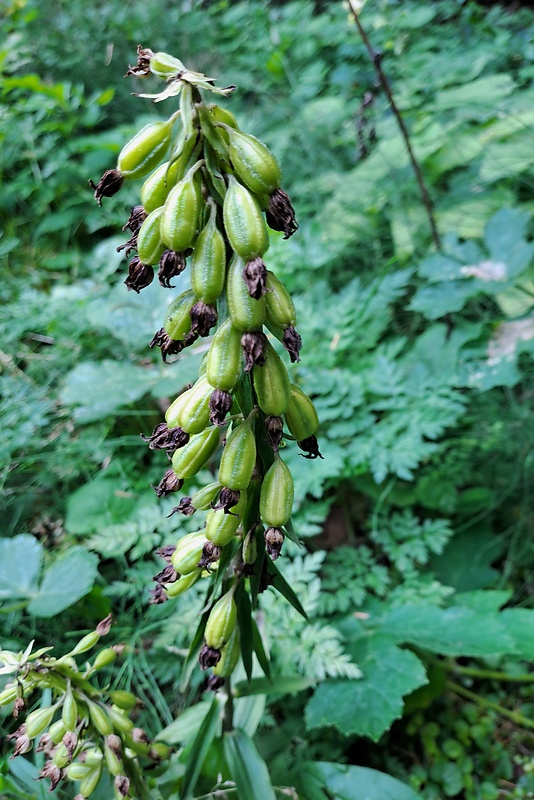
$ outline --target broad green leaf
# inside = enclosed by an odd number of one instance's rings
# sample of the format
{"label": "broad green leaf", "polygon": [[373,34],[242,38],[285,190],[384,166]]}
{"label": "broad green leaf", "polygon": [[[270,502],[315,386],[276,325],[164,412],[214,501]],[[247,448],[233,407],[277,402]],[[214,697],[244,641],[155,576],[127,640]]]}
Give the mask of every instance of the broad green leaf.
{"label": "broad green leaf", "polygon": [[475,590],[475,591],[459,593],[455,594],[453,600],[454,605],[470,608],[482,612],[497,612],[511,599],[513,592],[510,590]]}
{"label": "broad green leaf", "polygon": [[271,782],[267,766],[261,757],[253,741],[244,731],[237,729],[224,735],[224,751],[231,778],[235,782],[239,797],[248,800],[275,800],[275,794]]}
{"label": "broad green leaf", "polygon": [[252,639],[253,647],[259,663],[268,679],[271,677],[270,670],[270,660],[266,653],[262,638],[255,619],[251,617],[252,631]]}
{"label": "broad green leaf", "polygon": [[490,588],[499,576],[499,572],[491,566],[499,557],[503,551],[504,545],[502,538],[496,537],[490,529],[485,526],[479,526],[469,531],[457,533],[446,546],[442,554],[431,559],[432,568],[440,582],[445,585],[453,587],[458,591],[468,591],[478,589]]}
{"label": "broad green leaf", "polygon": [[203,764],[218,730],[226,699],[224,694],[216,693],[210,707],[200,727],[191,747],[188,758],[184,777],[179,796],[181,800],[189,800],[192,796]]}
{"label": "broad green leaf", "polygon": [[135,506],[136,500],[135,496],[125,490],[125,483],[123,479],[103,473],[81,487],[68,497],[65,525],[70,534],[86,534],[123,521],[128,518]]}
{"label": "broad green leaf", "polygon": [[512,637],[516,646],[516,651],[521,658],[530,660],[534,660],[534,609],[527,609],[511,608],[501,612],[500,617],[508,635]]}
{"label": "broad green leaf", "polygon": [[240,729],[253,738],[260,724],[264,714],[266,706],[266,694],[258,694],[251,696],[239,696],[234,699],[234,712],[233,719],[235,727]]}
{"label": "broad green leaf", "polygon": [[468,608],[455,606],[444,609],[426,605],[402,605],[389,610],[379,622],[380,631],[398,643],[409,643],[432,652],[452,656],[492,656],[516,652],[516,643],[508,632],[499,614],[492,612],[485,613]]}
{"label": "broad green leaf", "polygon": [[72,547],[55,561],[46,571],[38,592],[32,599],[27,608],[29,612],[39,617],[52,617],[75,603],[89,592],[92,588],[97,575],[98,557],[82,547]]}
{"label": "broad green leaf", "polygon": [[282,575],[272,560],[268,559],[268,571],[274,576],[270,584],[295,608],[295,610],[308,621],[307,615],[298,598],[293,590]]}
{"label": "broad green leaf", "polygon": [[495,105],[498,100],[511,94],[515,87],[513,79],[507,74],[494,74],[479,78],[463,85],[446,89],[437,93],[434,104],[435,110],[439,112],[450,109],[460,109],[463,116],[473,119],[483,119],[495,116]]}
{"label": "broad green leaf", "polygon": [[336,800],[420,800],[420,795],[416,794],[410,787],[389,775],[370,768],[327,762],[314,762],[312,767],[313,774],[319,777],[327,790],[335,795]]}
{"label": "broad green leaf", "polygon": [[165,742],[172,745],[181,744],[186,744],[194,738],[210,710],[213,702],[207,701],[202,701],[190,707],[185,709],[174,721],[158,732],[155,739]]}
{"label": "broad green leaf", "polygon": [[36,538],[28,534],[21,534],[12,538],[0,539],[0,601],[10,599],[24,598],[32,595],[36,590],[37,580],[41,569],[43,557],[43,548]]}
{"label": "broad green leaf", "polygon": [[396,719],[401,717],[403,709],[403,697],[427,682],[426,672],[420,660],[410,651],[402,650],[385,637],[366,634],[353,641],[347,641],[346,649],[363,672],[363,678],[356,681],[344,680],[325,682],[320,685],[306,706],[305,716],[307,728],[334,727],[347,736],[357,734],[378,741]]}
{"label": "broad green leaf", "polygon": [[531,263],[534,252],[534,243],[526,241],[526,230],[531,217],[530,213],[510,208],[503,208],[490,219],[485,229],[485,243],[488,249],[492,261],[501,262],[507,265],[507,276],[516,277]]}

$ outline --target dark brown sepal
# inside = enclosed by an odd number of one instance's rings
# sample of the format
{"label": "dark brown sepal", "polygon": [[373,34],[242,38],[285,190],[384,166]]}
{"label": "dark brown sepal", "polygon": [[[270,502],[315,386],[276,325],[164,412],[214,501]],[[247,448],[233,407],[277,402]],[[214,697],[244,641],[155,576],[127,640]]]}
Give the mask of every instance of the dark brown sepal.
{"label": "dark brown sepal", "polygon": [[8,735],[7,738],[15,740],[15,746],[12,754],[10,758],[11,759],[24,754],[31,750],[32,744],[31,740],[28,735],[27,737],[25,724],[22,724],[16,731]]}
{"label": "dark brown sepal", "polygon": [[245,373],[250,373],[254,366],[262,366],[265,362],[265,352],[267,341],[265,334],[258,332],[245,332],[241,338],[241,344],[245,360]]}
{"label": "dark brown sepal", "polygon": [[276,416],[269,416],[265,418],[265,427],[268,439],[274,451],[278,451],[283,434],[283,421],[282,417]]}
{"label": "dark brown sepal", "polygon": [[224,421],[227,414],[230,410],[232,405],[232,397],[230,393],[217,389],[215,389],[212,393],[209,400],[210,418],[211,423],[220,427],[224,425]]}
{"label": "dark brown sepal", "polygon": [[199,661],[201,669],[205,670],[211,667],[215,667],[220,660],[221,656],[221,651],[217,650],[206,645],[204,645],[201,650],[199,656]]}
{"label": "dark brown sepal", "polygon": [[216,510],[223,509],[225,514],[232,514],[233,516],[237,516],[229,510],[238,504],[240,497],[240,490],[232,490],[226,487],[223,487],[220,492],[217,502],[213,507]]}
{"label": "dark brown sepal", "polygon": [[145,77],[151,75],[150,60],[154,54],[152,50],[148,48],[144,48],[139,44],[137,50],[138,60],[135,66],[129,65],[129,67],[125,77],[131,76],[140,77]]}
{"label": "dark brown sepal", "polygon": [[66,749],[69,757],[72,761],[78,742],[78,736],[73,732],[67,731],[63,737],[62,742]]}
{"label": "dark brown sepal", "polygon": [[47,755],[50,755],[51,751],[54,749],[55,745],[49,733],[47,732],[40,737],[39,742],[36,748],[36,752],[43,752]]}
{"label": "dark brown sepal", "polygon": [[176,545],[166,545],[159,548],[155,551],[155,554],[163,559],[169,563],[171,563],[171,559],[176,549]]}
{"label": "dark brown sepal", "polygon": [[148,437],[140,433],[141,438],[149,445],[149,449],[154,450],[165,450],[174,452],[181,447],[185,446],[189,441],[190,435],[184,431],[179,426],[174,428],[169,429],[166,423],[163,422],[156,425],[152,434]]}
{"label": "dark brown sepal", "polygon": [[285,239],[289,238],[299,227],[295,217],[295,213],[289,197],[286,192],[279,188],[274,191],[269,200],[269,206],[266,215],[267,224],[274,230],[283,231],[285,235]]}
{"label": "dark brown sepal", "polygon": [[124,282],[128,290],[129,291],[133,290],[137,293],[151,284],[154,278],[154,272],[153,267],[142,263],[138,256],[134,256],[130,262],[128,267],[129,273],[127,278]]}
{"label": "dark brown sepal", "polygon": [[98,623],[95,629],[96,633],[100,636],[104,636],[108,634],[111,628],[113,620],[111,613],[110,613]]}
{"label": "dark brown sepal", "polygon": [[114,788],[117,793],[123,798],[127,796],[129,792],[130,786],[130,780],[124,775],[117,775],[114,780]]}
{"label": "dark brown sepal", "polygon": [[209,335],[210,329],[216,325],[218,318],[217,309],[212,305],[207,304],[201,301],[197,301],[190,310],[190,315],[192,323],[191,332],[201,337],[205,337]]}
{"label": "dark brown sepal", "polygon": [[168,597],[164,589],[163,585],[158,583],[155,587],[150,590],[151,598],[149,603],[155,605],[160,604],[167,603]]}
{"label": "dark brown sepal", "polygon": [[190,343],[195,340],[196,336],[192,338],[188,337],[184,340],[173,340],[165,330],[165,327],[158,330],[149,344],[150,349],[156,346],[160,348],[163,361],[166,362],[167,356],[178,354]]}
{"label": "dark brown sepal", "polygon": [[23,697],[17,697],[14,704],[12,714],[14,719],[18,719],[19,715],[24,711],[26,707],[26,703]]}
{"label": "dark brown sepal", "polygon": [[306,454],[301,454],[305,458],[310,459],[323,458],[322,454],[320,453],[317,439],[315,435],[299,442],[298,443],[299,448],[303,450]]}
{"label": "dark brown sepal", "polygon": [[38,776],[38,779],[50,779],[50,792],[54,791],[57,786],[64,776],[62,771],[58,766],[54,765],[52,761],[47,761]]}
{"label": "dark brown sepal", "polygon": [[173,469],[168,469],[165,473],[160,483],[156,486],[152,486],[158,498],[169,495],[169,494],[180,490],[183,485],[183,480],[176,475]]}
{"label": "dark brown sepal", "polygon": [[104,173],[96,186],[93,181],[89,179],[89,183],[94,192],[94,196],[99,205],[102,206],[102,197],[110,197],[116,194],[121,188],[124,180],[123,176],[119,170],[113,169],[114,170],[109,170]]}
{"label": "dark brown sepal", "polygon": [[133,235],[137,235],[143,223],[147,216],[147,213],[142,205],[133,206],[128,219],[121,231],[130,230]]}
{"label": "dark brown sepal", "polygon": [[161,285],[165,288],[175,288],[170,283],[171,279],[180,275],[186,267],[186,261],[184,253],[178,253],[172,250],[168,249],[162,255],[159,262],[158,278]]}
{"label": "dark brown sepal", "polygon": [[200,569],[209,569],[210,566],[219,559],[222,552],[222,548],[207,540],[203,547],[201,559],[196,566]]}
{"label": "dark brown sepal", "polygon": [[186,496],[181,499],[178,505],[173,508],[171,512],[166,516],[170,517],[176,513],[181,513],[186,516],[190,516],[195,513],[197,509],[192,505],[191,501],[192,497]]}
{"label": "dark brown sepal", "polygon": [[225,678],[212,674],[207,678],[206,685],[206,690],[214,692],[224,687],[226,682]]}
{"label": "dark brown sepal", "polygon": [[267,293],[266,283],[267,273],[266,267],[263,261],[259,256],[247,262],[243,270],[243,278],[247,287],[249,295],[254,299],[258,300]]}
{"label": "dark brown sepal", "polygon": [[156,583],[160,584],[173,583],[177,581],[179,576],[173,566],[169,564],[168,566],[167,566],[156,575],[155,575],[153,579]]}
{"label": "dark brown sepal", "polygon": [[117,253],[124,251],[125,257],[129,257],[129,255],[137,249],[138,243],[138,234],[134,233],[129,240],[116,248]]}
{"label": "dark brown sepal", "polygon": [[283,337],[282,342],[290,357],[291,362],[294,363],[300,361],[300,350],[302,346],[302,339],[300,335],[293,326],[288,326],[285,331]]}
{"label": "dark brown sepal", "polygon": [[272,560],[276,560],[280,555],[285,536],[279,528],[269,527],[264,534],[267,554],[271,557]]}

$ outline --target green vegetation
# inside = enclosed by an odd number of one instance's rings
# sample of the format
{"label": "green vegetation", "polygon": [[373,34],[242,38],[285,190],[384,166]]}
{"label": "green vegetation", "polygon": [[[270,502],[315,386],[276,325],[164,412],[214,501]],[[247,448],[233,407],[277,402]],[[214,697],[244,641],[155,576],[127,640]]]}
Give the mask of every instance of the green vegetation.
{"label": "green vegetation", "polygon": [[[3,4],[0,74],[1,463],[0,613],[3,649],[22,654],[31,640],[60,659],[110,613],[114,619],[103,648],[119,645],[117,657],[93,674],[95,700],[114,691],[132,692],[143,703],[124,712],[159,745],[158,759],[141,761],[152,798],[280,798],[521,800],[534,796],[534,672],[534,571],[532,493],[534,310],[534,157],[533,12],[452,0],[367,0],[360,21],[378,52],[429,192],[441,244],[436,245],[403,137],[357,28],[343,3],[212,2],[96,3],[9,0]],[[322,460],[303,460],[292,443],[283,453],[296,481],[293,527],[302,545],[287,540],[277,567],[304,608],[307,619],[271,588],[262,594],[255,618],[271,663],[272,683],[254,659],[252,682],[240,662],[232,683],[234,731],[222,738],[223,694],[207,692],[203,674],[187,655],[206,601],[203,583],[163,605],[151,605],[149,590],[161,564],[154,551],[197,529],[196,517],[171,516],[173,498],[157,500],[149,485],[159,482],[166,459],[139,440],[159,423],[169,402],[196,377],[207,343],[203,339],[166,366],[148,346],[172,298],[189,287],[189,278],[178,276],[173,293],[153,283],[139,294],[126,291],[120,231],[141,185],[127,185],[100,210],[87,183],[113,167],[124,143],[144,124],[168,116],[166,108],[129,94],[159,90],[154,79],[121,79],[140,42],[177,55],[190,67],[239,88],[222,104],[276,154],[301,227],[288,242],[274,232],[265,261],[293,294],[303,343],[302,362],[290,366],[290,378],[312,397],[319,413]],[[9,736],[19,725],[6,705],[1,710],[0,795],[7,798],[73,798],[79,785],[34,782],[45,760],[35,749],[12,760]],[[36,684],[27,711],[50,707],[53,687]],[[187,495],[216,479],[216,462],[187,482]],[[107,800],[113,792],[105,770],[92,800]],[[81,670],[98,658],[95,651],[76,656]],[[11,677],[1,650],[0,690]]]}

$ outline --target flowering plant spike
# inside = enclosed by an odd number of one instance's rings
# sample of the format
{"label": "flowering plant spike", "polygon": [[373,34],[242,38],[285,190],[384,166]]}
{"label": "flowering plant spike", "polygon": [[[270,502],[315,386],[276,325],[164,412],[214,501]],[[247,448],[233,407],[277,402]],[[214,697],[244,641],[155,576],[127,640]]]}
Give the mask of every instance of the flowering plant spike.
{"label": "flowering plant spike", "polygon": [[[167,121],[146,125],[121,150],[116,169],[106,172],[94,188],[97,201],[118,191],[126,180],[145,176],[140,205],[133,208],[125,227],[133,234],[123,249],[138,253],[131,259],[126,285],[138,293],[153,280],[156,265],[160,284],[172,289],[171,280],[190,265],[191,287],[171,302],[163,326],[149,344],[160,349],[164,361],[217,328],[196,384],[176,398],[150,436],[142,436],[151,449],[166,450],[172,464],[154,490],[159,498],[181,490],[185,481],[204,467],[220,447],[220,428],[227,428],[216,482],[181,500],[172,511],[190,515],[199,511],[208,512],[198,531],[180,538],[175,549],[159,551],[169,564],[157,576],[152,601],[158,604],[181,593],[211,570],[224,570],[218,600],[213,590],[199,658],[202,669],[213,668],[215,682],[228,675],[239,651],[236,608],[244,591],[252,593],[252,604],[278,571],[271,564],[280,555],[293,505],[293,478],[280,453],[283,438],[296,439],[307,459],[321,456],[315,436],[319,422],[312,401],[290,381],[287,369],[268,335],[282,342],[292,362],[300,360],[301,339],[295,328],[296,314],[290,295],[276,275],[266,267],[263,258],[269,247],[268,227],[291,237],[298,227],[289,197],[280,187],[281,170],[274,156],[257,138],[240,130],[235,118],[227,109],[203,99],[206,92],[229,96],[235,88],[216,89],[213,79],[189,70],[177,58],[138,47],[138,64],[129,68],[127,75],[161,77],[167,85],[160,94],[140,95],[158,101],[180,96],[180,107]],[[226,668],[216,668],[222,658]]]}

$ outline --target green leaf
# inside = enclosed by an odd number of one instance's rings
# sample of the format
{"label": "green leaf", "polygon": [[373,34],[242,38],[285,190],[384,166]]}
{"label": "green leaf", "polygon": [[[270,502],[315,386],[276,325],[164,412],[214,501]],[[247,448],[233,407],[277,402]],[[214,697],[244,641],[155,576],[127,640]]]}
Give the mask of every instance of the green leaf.
{"label": "green leaf", "polygon": [[431,564],[438,580],[444,585],[453,587],[459,591],[466,591],[487,588],[493,585],[500,573],[490,565],[503,553],[504,544],[502,538],[496,537],[487,526],[479,526],[469,531],[456,534],[446,546],[442,554],[433,558]]}
{"label": "green leaf", "polygon": [[279,571],[273,561],[269,559],[268,562],[268,570],[274,577],[271,584],[295,609],[299,614],[309,621],[308,617],[298,598],[293,590]]}
{"label": "green leaf", "polygon": [[10,599],[25,598],[34,593],[42,564],[43,556],[43,548],[36,538],[28,534],[21,534],[12,538],[0,539],[0,601]]}
{"label": "green leaf", "polygon": [[476,590],[468,592],[458,593],[454,595],[454,604],[460,606],[470,608],[482,612],[497,612],[511,599],[513,592],[510,590]]}
{"label": "green leaf", "polygon": [[29,612],[39,617],[51,617],[72,605],[87,594],[92,588],[97,575],[98,557],[82,547],[72,547],[64,554],[59,557],[46,571],[37,595],[33,597],[27,608]]}
{"label": "green leaf", "polygon": [[452,656],[493,656],[516,652],[516,643],[507,631],[500,615],[494,612],[485,613],[468,608],[458,607],[441,608],[421,605],[402,605],[389,610],[380,621],[380,631],[398,643],[409,643],[435,653]]}
{"label": "green leaf", "polygon": [[234,699],[234,712],[233,719],[235,727],[240,729],[253,738],[260,724],[264,714],[266,706],[266,698],[265,694],[258,694],[249,696],[239,696]]}
{"label": "green leaf", "polygon": [[500,615],[501,620],[507,631],[508,635],[512,637],[515,643],[516,651],[520,657],[530,660],[534,660],[534,609],[505,609]]}
{"label": "green leaf", "polygon": [[164,728],[156,735],[155,739],[172,745],[181,744],[185,744],[192,740],[197,734],[200,727],[204,721],[212,706],[212,702],[208,701],[201,701],[183,711],[178,718]]}
{"label": "green leaf", "polygon": [[401,649],[384,637],[367,633],[359,639],[346,643],[346,648],[365,676],[361,680],[353,681],[342,680],[322,683],[306,706],[305,716],[307,728],[334,727],[347,736],[356,734],[370,738],[377,742],[394,721],[401,717],[403,709],[403,697],[427,682],[424,666],[412,652]]}
{"label": "green leaf", "polygon": [[272,679],[264,678],[254,678],[249,681],[242,681],[236,684],[233,688],[236,697],[242,697],[260,694],[270,695],[277,694],[288,694],[297,693],[316,685],[315,679],[298,676],[273,676]]}
{"label": "green leaf", "polygon": [[320,778],[326,789],[334,794],[337,800],[420,800],[420,795],[416,794],[410,787],[389,775],[370,768],[325,762],[314,762],[311,766],[314,775]]}
{"label": "green leaf", "polygon": [[226,733],[224,737],[224,750],[231,777],[236,784],[238,797],[248,800],[276,800],[267,767],[257,750],[252,739],[242,730],[236,729],[230,733]]}
{"label": "green leaf", "polygon": [[270,661],[265,651],[262,638],[255,619],[251,617],[252,629],[252,637],[253,647],[261,667],[268,679],[270,677]]}
{"label": "green leaf", "polygon": [[216,694],[192,744],[188,758],[184,777],[179,796],[180,800],[187,800],[191,798],[203,764],[218,730],[227,696],[220,694]]}
{"label": "green leaf", "polygon": [[125,491],[125,480],[105,473],[98,476],[81,487],[68,497],[65,523],[66,529],[73,534],[86,534],[123,521],[130,515],[135,506],[136,499],[134,495]]}
{"label": "green leaf", "polygon": [[238,589],[239,594],[236,598],[238,621],[241,649],[241,654],[243,665],[249,682],[252,676],[253,660],[253,645],[252,612],[249,593],[243,590],[241,585]]}

